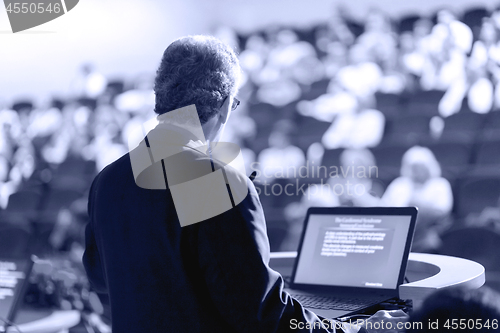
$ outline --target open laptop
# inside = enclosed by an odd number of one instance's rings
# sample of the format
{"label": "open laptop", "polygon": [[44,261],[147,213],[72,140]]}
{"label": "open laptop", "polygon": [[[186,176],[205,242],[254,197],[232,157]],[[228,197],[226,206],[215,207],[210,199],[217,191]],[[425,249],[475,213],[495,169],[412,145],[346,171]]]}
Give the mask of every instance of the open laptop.
{"label": "open laptop", "polygon": [[5,332],[8,326],[14,321],[17,311],[22,303],[27,287],[34,262],[32,257],[20,259],[9,259],[0,257],[0,332]]}
{"label": "open laptop", "polygon": [[403,282],[416,221],[417,209],[413,207],[391,208],[366,208],[352,207],[314,208],[308,210],[288,292],[310,310],[326,318],[337,318],[352,314],[392,298],[398,297],[398,288]]}

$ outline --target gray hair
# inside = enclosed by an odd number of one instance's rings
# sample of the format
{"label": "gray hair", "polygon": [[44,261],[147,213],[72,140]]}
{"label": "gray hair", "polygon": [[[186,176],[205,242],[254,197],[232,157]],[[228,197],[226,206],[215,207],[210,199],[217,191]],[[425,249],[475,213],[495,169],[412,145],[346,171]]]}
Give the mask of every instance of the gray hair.
{"label": "gray hair", "polygon": [[217,113],[226,97],[236,95],[238,89],[241,72],[239,62],[234,51],[227,45],[218,39],[210,36],[198,35],[183,37],[172,42],[165,51],[156,76],[154,90],[156,96],[155,113],[162,114],[188,105],[195,104],[201,124],[205,123]]}
{"label": "gray hair", "polygon": [[441,175],[441,168],[435,156],[429,148],[425,147],[418,146],[414,146],[405,152],[402,158],[401,176],[406,177],[411,177],[411,166],[418,163],[425,166],[429,172],[431,178],[440,177]]}

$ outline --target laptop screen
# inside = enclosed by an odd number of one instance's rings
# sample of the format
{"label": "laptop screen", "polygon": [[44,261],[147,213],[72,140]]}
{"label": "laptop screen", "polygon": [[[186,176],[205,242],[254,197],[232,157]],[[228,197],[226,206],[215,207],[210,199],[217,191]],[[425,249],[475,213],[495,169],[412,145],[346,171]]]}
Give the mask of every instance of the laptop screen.
{"label": "laptop screen", "polygon": [[18,306],[21,304],[24,291],[33,263],[32,259],[6,259],[0,258],[0,331],[4,329],[5,325],[2,319],[13,320]]}
{"label": "laptop screen", "polygon": [[412,215],[355,215],[333,214],[316,214],[313,210],[308,214],[298,259],[296,266],[294,283],[314,285],[392,289],[397,288],[406,248],[410,246],[411,240],[408,236],[409,232],[414,232],[411,227]]}

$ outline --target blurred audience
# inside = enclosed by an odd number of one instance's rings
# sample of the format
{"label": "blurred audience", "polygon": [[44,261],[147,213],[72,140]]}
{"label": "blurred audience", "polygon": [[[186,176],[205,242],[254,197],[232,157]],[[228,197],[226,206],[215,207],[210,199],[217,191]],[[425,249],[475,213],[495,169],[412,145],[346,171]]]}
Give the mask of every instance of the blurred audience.
{"label": "blurred audience", "polygon": [[[337,167],[337,176],[328,175],[320,179],[299,179],[291,188],[294,195],[279,208],[275,199],[261,197],[264,210],[269,213],[269,226],[273,226],[273,214],[286,225],[286,235],[278,250],[296,251],[308,207],[362,206],[417,206],[419,211],[412,252],[435,252],[440,246],[440,235],[450,227],[454,199],[449,179],[442,178],[440,166],[431,150],[415,145],[404,154],[399,178],[384,179],[387,189],[382,188],[377,163],[386,165],[382,159],[375,160],[373,148],[385,144],[384,137],[396,118],[404,116],[404,103],[416,94],[437,89],[445,93],[436,108],[440,112],[432,119],[441,123],[441,132],[446,125],[446,118],[463,110],[464,100],[470,111],[480,114],[493,113],[500,109],[500,8],[483,18],[478,31],[460,21],[458,14],[446,9],[438,11],[435,18],[422,16],[406,30],[401,31],[396,18],[391,18],[379,10],[372,10],[364,23],[354,21],[342,7],[335,7],[329,20],[310,29],[272,26],[245,36],[227,27],[219,27],[216,34],[239,49],[243,72],[239,99],[243,104],[232,117],[238,118],[226,127],[223,140],[240,144],[248,175],[257,168],[261,175],[254,182],[272,184],[283,178],[301,178],[297,171],[302,167],[319,166],[326,150],[342,150]],[[0,223],[10,222],[9,199],[17,192],[33,192],[38,201],[27,212],[37,232],[35,239],[52,251],[63,252],[76,263],[81,261],[88,192],[93,177],[107,165],[128,152],[130,143],[142,139],[134,136],[146,121],[154,121],[153,73],[140,73],[135,78],[113,80],[104,76],[93,64],[85,63],[80,68],[70,88],[70,95],[39,103],[24,98],[10,105],[0,100]],[[426,300],[422,309],[412,314],[412,321],[459,319],[500,319],[498,296],[484,287],[476,291],[446,290],[434,294]],[[500,230],[500,199],[499,203],[465,219],[465,224]],[[324,129],[305,131],[313,139],[303,146],[298,143],[297,129],[304,126],[299,119],[313,117]],[[402,101],[394,115],[387,114],[377,103],[377,95],[393,95]],[[254,115],[248,110],[263,103],[270,104],[276,113],[266,119]],[[264,148],[252,150],[254,141],[264,142]],[[54,214],[45,214],[57,196]],[[304,192],[297,190],[305,183]]]}
{"label": "blurred audience", "polygon": [[[338,167],[351,168],[377,166],[369,149],[385,144],[384,135],[392,127],[394,118],[404,114],[399,104],[395,115],[388,114],[377,102],[377,95],[393,95],[406,102],[412,95],[430,90],[441,90],[444,94],[437,107],[440,117],[445,118],[460,111],[465,100],[470,111],[482,114],[492,112],[500,107],[500,9],[481,19],[480,26],[472,27],[460,21],[458,14],[446,9],[436,12],[435,18],[420,16],[408,28],[400,29],[398,18],[391,18],[379,9],[371,10],[364,23],[355,21],[344,8],[335,6],[328,21],[310,28],[272,26],[243,35],[228,27],[219,27],[216,33],[240,50],[240,62],[244,70],[241,91],[242,106],[234,116],[240,118],[226,129],[224,140],[237,143],[241,146],[248,174],[258,165],[261,181],[272,182],[274,178],[295,178],[300,167],[312,162],[319,164],[324,150],[345,149]],[[131,79],[114,81],[100,73],[93,64],[84,63],[78,71],[69,96],[38,104],[28,100],[19,100],[11,106],[3,102],[0,107],[0,208],[7,209],[9,196],[36,184],[44,186],[44,194],[57,185],[63,169],[71,168],[70,163],[90,165],[91,170],[84,175],[75,170],[73,179],[80,177],[82,182],[90,182],[93,176],[111,162],[127,152],[130,138],[148,120],[154,121],[152,110],[154,100],[152,73],[142,73]],[[450,182],[441,177],[440,167],[430,150],[415,146],[404,155],[400,177],[391,182],[383,194],[379,183],[368,177],[361,179],[347,175],[337,179],[309,180],[317,187],[307,187],[307,193],[283,210],[295,238],[307,208],[313,206],[357,205],[362,206],[385,205],[396,206],[415,205],[419,207],[419,218],[414,249],[431,250],[439,244],[439,232],[446,227],[453,203]],[[348,181],[367,190],[361,195],[337,195],[331,191],[332,187]],[[267,103],[273,115],[261,117],[248,110]],[[311,124],[317,121],[318,129],[302,130],[304,116],[313,118]],[[446,121],[436,116],[444,128]],[[79,188],[82,199],[87,195]],[[299,132],[308,137],[297,137]]]}

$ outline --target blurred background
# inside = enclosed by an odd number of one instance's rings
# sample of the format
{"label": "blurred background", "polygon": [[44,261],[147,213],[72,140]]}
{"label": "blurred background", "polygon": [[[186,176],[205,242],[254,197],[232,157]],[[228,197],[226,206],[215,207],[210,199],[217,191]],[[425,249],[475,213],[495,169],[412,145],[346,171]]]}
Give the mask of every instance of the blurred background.
{"label": "blurred background", "polygon": [[345,2],[315,1],[176,1],[86,0],[62,18],[24,32],[11,34],[6,12],[0,10],[0,256],[20,256],[35,252],[44,262],[36,267],[26,299],[33,307],[75,309],[91,314],[103,314],[102,304],[90,292],[81,266],[88,191],[93,178],[103,168],[127,152],[127,137],[132,131],[154,115],[153,78],[165,47],[176,38],[189,34],[213,34],[231,45],[238,52],[244,73],[239,95],[241,104],[226,128],[224,139],[241,145],[248,173],[259,171],[255,183],[264,207],[272,251],[296,251],[306,210],[312,206],[419,206],[419,217],[412,251],[453,255],[478,261],[486,267],[486,284],[500,291],[500,45],[500,4],[493,1],[423,0],[414,3],[391,0]]}

